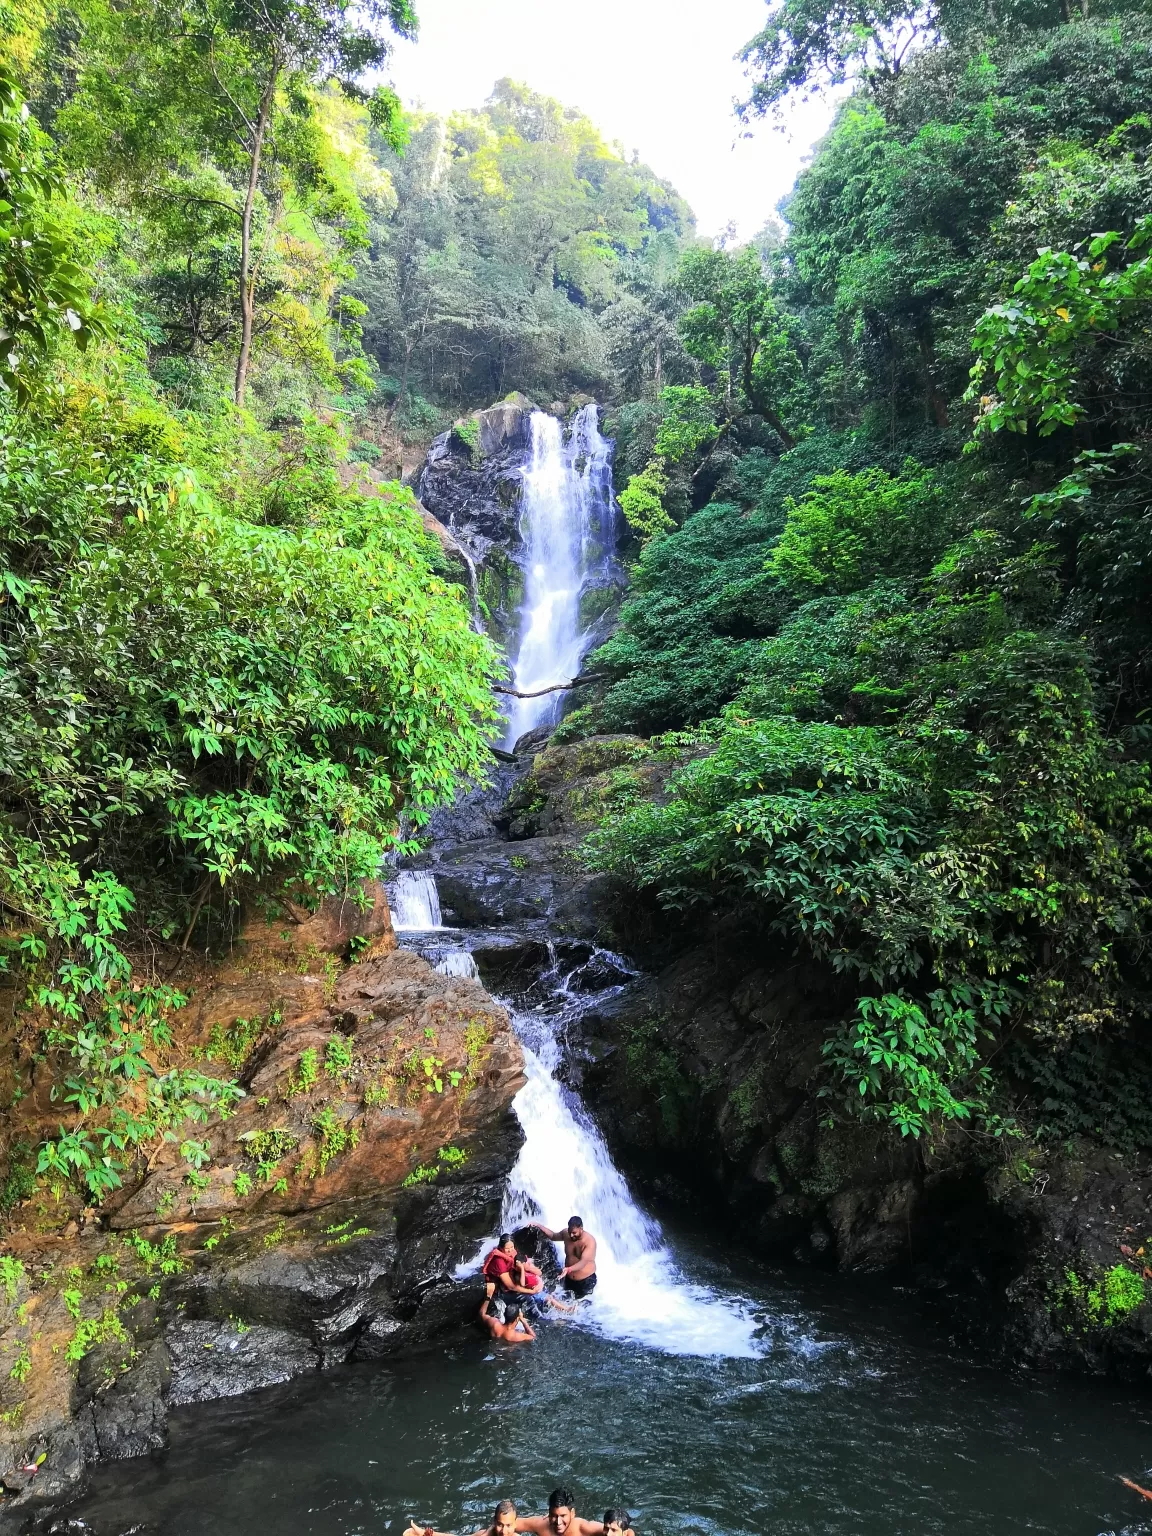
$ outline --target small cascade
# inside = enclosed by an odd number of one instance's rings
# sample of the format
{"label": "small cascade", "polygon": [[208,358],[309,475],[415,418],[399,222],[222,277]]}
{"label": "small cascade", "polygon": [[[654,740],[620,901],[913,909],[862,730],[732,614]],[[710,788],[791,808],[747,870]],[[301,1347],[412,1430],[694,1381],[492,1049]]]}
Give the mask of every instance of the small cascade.
{"label": "small cascade", "polygon": [[[592,638],[581,617],[581,598],[591,578],[611,560],[615,529],[611,469],[611,442],[600,436],[596,404],[586,405],[577,414],[567,438],[559,420],[538,410],[530,418],[531,445],[529,461],[523,472],[522,530],[526,546],[525,589],[521,611],[519,647],[513,663],[514,684],[520,692],[531,693],[575,678]],[[564,694],[553,692],[511,701],[504,743],[510,749],[521,734],[559,718]]]}
{"label": "small cascade", "polygon": [[579,1323],[609,1337],[632,1341],[669,1354],[745,1358],[761,1355],[760,1324],[747,1301],[691,1282],[679,1269],[656,1221],[639,1210],[599,1131],[577,1099],[554,1076],[562,1055],[556,1036],[556,1015],[540,1011],[513,1017],[525,1051],[527,1082],[513,1106],[526,1138],[509,1178],[502,1218],[503,1230],[513,1230],[530,1220],[541,1220],[553,1230],[561,1230],[571,1214],[579,1214],[597,1241],[598,1284],[591,1306],[579,1309]]}
{"label": "small cascade", "polygon": [[473,979],[478,977],[478,969],[471,953],[462,949],[453,949],[441,954],[434,964],[434,968],[438,973],[449,976]]}
{"label": "small cascade", "polygon": [[394,931],[424,931],[443,927],[435,878],[430,872],[419,870],[404,870],[399,873],[388,892]]}

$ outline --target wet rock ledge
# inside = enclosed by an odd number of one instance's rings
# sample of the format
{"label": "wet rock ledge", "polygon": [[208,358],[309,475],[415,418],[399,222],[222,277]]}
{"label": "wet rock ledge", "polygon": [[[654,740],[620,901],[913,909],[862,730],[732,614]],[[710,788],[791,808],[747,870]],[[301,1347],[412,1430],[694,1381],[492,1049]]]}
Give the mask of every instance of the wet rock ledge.
{"label": "wet rock ledge", "polygon": [[473,1294],[451,1277],[497,1220],[503,1184],[520,1142],[510,1104],[523,1079],[523,1059],[506,1013],[475,980],[441,975],[415,954],[396,948],[382,890],[376,887],[366,913],[350,904],[292,922],[252,922],[228,964],[200,970],[189,1006],[177,1014],[176,1058],[241,1082],[247,1095],[224,1123],[188,1129],[212,1154],[199,1179],[191,1179],[179,1146],[164,1146],[104,1211],[70,1213],[37,1194],[16,1210],[5,1239],[0,1293],[0,1531],[27,1531],[46,1507],[75,1492],[89,1461],[142,1455],[165,1445],[168,1407],[238,1394],[353,1359],[377,1359],[463,1321]]}

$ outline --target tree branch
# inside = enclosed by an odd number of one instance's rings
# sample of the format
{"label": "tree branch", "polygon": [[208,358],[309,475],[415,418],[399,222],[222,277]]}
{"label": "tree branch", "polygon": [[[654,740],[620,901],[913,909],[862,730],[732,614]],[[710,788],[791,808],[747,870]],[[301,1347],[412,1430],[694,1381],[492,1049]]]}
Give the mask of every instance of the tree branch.
{"label": "tree branch", "polygon": [[492,685],[492,691],[521,699],[528,699],[589,684],[603,679],[608,674],[592,674],[564,683],[556,684],[532,691],[521,691],[515,688],[496,683]]}

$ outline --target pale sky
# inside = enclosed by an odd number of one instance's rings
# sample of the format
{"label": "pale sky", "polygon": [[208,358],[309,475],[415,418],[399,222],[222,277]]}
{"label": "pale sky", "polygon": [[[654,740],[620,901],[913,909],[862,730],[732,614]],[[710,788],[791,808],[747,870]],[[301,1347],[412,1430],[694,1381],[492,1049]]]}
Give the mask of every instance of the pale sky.
{"label": "pale sky", "polygon": [[731,109],[734,97],[745,95],[744,71],[733,55],[762,27],[766,14],[765,0],[708,0],[692,6],[673,0],[507,0],[416,0],[421,33],[417,44],[397,43],[391,74],[402,99],[440,113],[481,105],[497,79],[507,75],[586,113],[609,141],[619,140],[629,157],[634,149],[660,175],[670,180],[695,211],[701,235],[716,236],[733,220],[741,239],[752,237],[790,187],[813,142],[828,128],[832,108],[821,102],[791,109],[785,133],[763,122],[747,140]]}

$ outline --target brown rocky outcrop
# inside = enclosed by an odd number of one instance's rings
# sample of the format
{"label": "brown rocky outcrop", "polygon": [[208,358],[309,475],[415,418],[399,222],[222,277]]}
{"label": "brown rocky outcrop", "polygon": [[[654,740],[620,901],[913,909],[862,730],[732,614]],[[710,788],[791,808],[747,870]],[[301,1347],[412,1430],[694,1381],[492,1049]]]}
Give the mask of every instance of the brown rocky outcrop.
{"label": "brown rocky outcrop", "polygon": [[326,902],[314,913],[286,905],[246,920],[230,953],[212,963],[176,956],[172,975],[191,997],[175,1015],[170,1061],[238,1081],[245,1093],[227,1119],[184,1127],[204,1155],[202,1172],[190,1163],[178,1139],[161,1144],[99,1213],[34,1195],[12,1214],[0,1283],[0,1529],[20,1529],[28,1504],[56,1500],[73,1488],[92,1458],[134,1456],[163,1446],[168,1405],[234,1394],[353,1358],[375,1358],[461,1320],[474,1302],[450,1277],[498,1218],[503,1182],[519,1142],[509,1105],[523,1080],[521,1051],[505,1011],[473,980],[441,975],[416,955],[397,948],[383,888],[372,882],[357,901]]}

